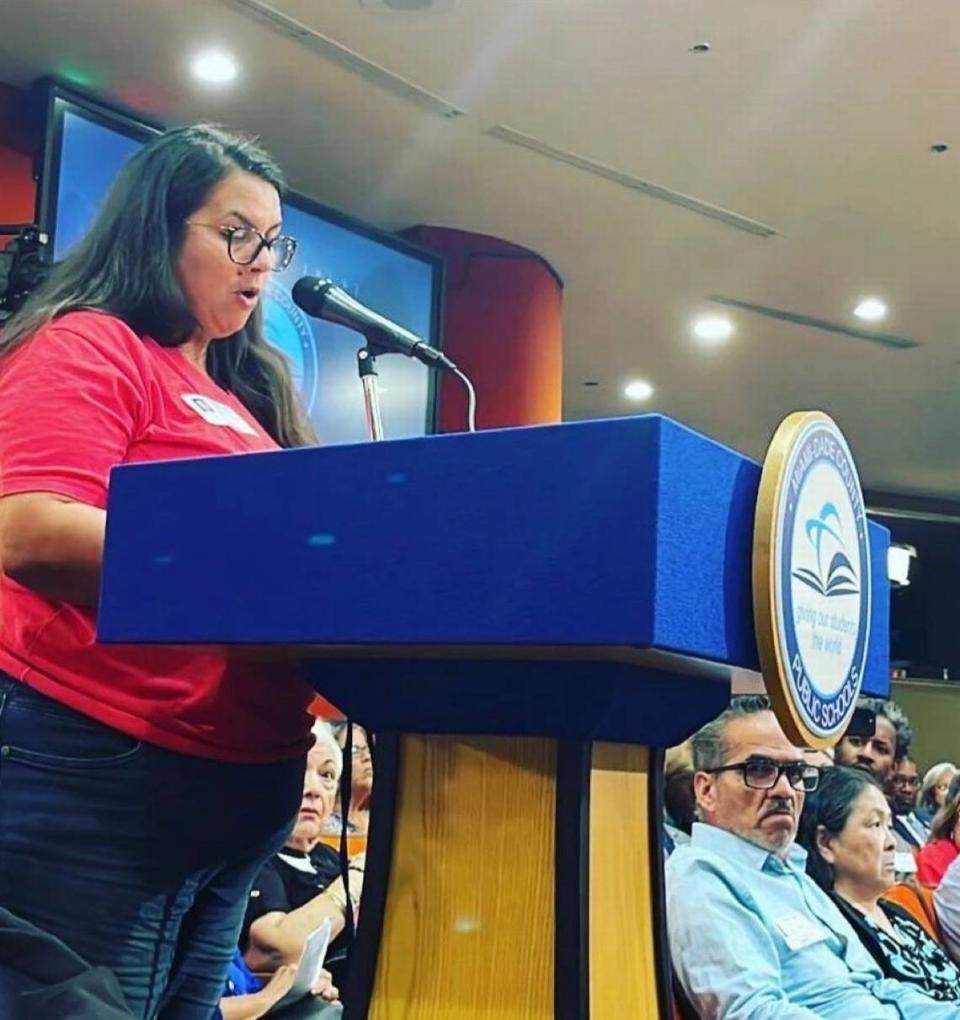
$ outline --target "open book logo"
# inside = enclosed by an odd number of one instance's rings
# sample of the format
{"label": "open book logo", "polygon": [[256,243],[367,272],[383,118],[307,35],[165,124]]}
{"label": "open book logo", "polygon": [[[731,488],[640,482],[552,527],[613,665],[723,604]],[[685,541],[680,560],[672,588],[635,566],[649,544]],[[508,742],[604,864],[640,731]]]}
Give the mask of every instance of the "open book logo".
{"label": "open book logo", "polygon": [[793,578],[827,597],[859,594],[856,572],[848,556],[843,536],[840,516],[833,502],[827,501],[822,506],[817,517],[805,520],[806,537],[814,552],[815,570],[804,567],[793,571]]}

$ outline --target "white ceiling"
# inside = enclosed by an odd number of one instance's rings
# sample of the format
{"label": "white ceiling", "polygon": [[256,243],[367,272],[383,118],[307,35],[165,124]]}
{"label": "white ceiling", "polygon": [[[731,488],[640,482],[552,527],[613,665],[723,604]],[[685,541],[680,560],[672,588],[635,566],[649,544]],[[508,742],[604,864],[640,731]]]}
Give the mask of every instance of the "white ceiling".
{"label": "white ceiling", "polygon": [[[85,70],[96,92],[169,124],[211,118],[261,135],[298,189],[388,229],[429,222],[492,234],[538,251],[566,278],[564,416],[569,419],[658,410],[758,458],[780,417],[796,408],[823,408],[836,417],[851,441],[866,488],[960,500],[960,331],[956,296],[960,232],[960,4],[951,0],[635,0],[435,0],[432,11],[405,14],[384,9],[385,0],[269,0],[272,8],[465,111],[464,117],[446,120],[220,0],[0,0],[0,80],[24,86],[40,75]],[[886,299],[892,312],[881,328],[913,338],[920,345],[907,351],[732,310],[737,333],[723,348],[704,352],[692,339],[688,325],[713,293],[850,325],[856,299],[873,293]],[[776,236],[759,237],[488,136],[497,124],[774,227]],[[190,57],[208,43],[232,50],[243,70],[231,87],[200,87],[186,73]],[[651,380],[657,393],[646,405],[629,404],[620,391],[633,376]],[[939,156],[928,147],[941,140],[953,147]],[[705,55],[688,52],[702,40],[712,47]]]}

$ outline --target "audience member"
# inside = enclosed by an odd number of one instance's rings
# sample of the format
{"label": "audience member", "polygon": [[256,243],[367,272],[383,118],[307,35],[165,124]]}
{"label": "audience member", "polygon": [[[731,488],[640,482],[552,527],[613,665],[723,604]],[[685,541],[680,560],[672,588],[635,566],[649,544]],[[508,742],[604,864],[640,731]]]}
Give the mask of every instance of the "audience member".
{"label": "audience member", "polygon": [[935,999],[952,1002],[960,999],[960,971],[913,917],[901,907],[880,899],[893,883],[896,865],[891,811],[876,781],[864,771],[838,767],[823,774],[818,789],[807,798],[801,820],[798,842],[807,852],[807,873],[830,895],[886,976],[913,984]]}
{"label": "audience member", "polygon": [[935,814],[946,801],[949,786],[951,781],[957,773],[956,766],[950,762],[941,762],[928,769],[923,778],[918,798],[916,813],[923,823],[929,828]]}
{"label": "audience member", "polygon": [[324,823],[332,811],[342,764],[342,752],[328,724],[319,721],[314,728],[316,743],[309,753],[301,808],[285,847],[266,864],[254,881],[241,934],[241,946],[247,964],[254,973],[272,972],[284,964],[296,963],[302,955],[307,938],[326,918],[330,920],[332,940],[326,963],[334,973],[335,982],[342,986],[344,974],[342,963],[346,950],[344,930],[349,894],[355,912],[359,909],[364,863],[362,854],[349,863],[348,885],[340,873],[340,861],[335,851],[320,841]]}
{"label": "audience member", "polygon": [[[264,983],[251,973],[238,949],[228,972],[227,986],[224,998],[220,1001],[219,1014],[214,1020],[257,1020],[265,1015],[284,998],[293,986],[298,968],[297,964],[285,964],[278,968]],[[329,972],[323,971],[311,992],[323,1003],[335,1002],[339,997],[339,990],[331,983]],[[326,1015],[324,1010],[311,1008],[309,1012],[310,1017]],[[289,1013],[285,1005],[284,1014]]]}
{"label": "audience member", "polygon": [[263,984],[244,965],[241,957],[232,962],[228,972],[227,991],[219,1006],[219,1015],[215,1020],[257,1020],[270,1011],[289,991],[293,984],[297,969],[295,964],[281,966]]}
{"label": "audience member", "polygon": [[[347,829],[349,835],[367,835],[369,827],[369,817],[374,775],[371,749],[367,732],[361,725],[353,724],[352,728],[351,763],[351,785]],[[324,827],[324,832],[331,834],[340,834],[343,826],[342,809],[338,792],[335,811],[331,813]],[[348,753],[345,744],[348,728],[345,724],[337,730],[337,740],[344,753]]]}
{"label": "audience member", "polygon": [[893,832],[898,852],[911,854],[926,844],[929,834],[929,828],[918,817],[915,810],[920,781],[917,766],[908,756],[896,761],[888,782],[886,791],[893,818]]}
{"label": "audience member", "polygon": [[944,799],[944,805],[958,796],[960,796],[960,771],[958,771],[951,780],[948,787],[946,796]]}
{"label": "audience member", "polygon": [[666,749],[664,753],[664,775],[668,776],[683,769],[693,770],[693,764],[692,742],[688,739],[679,744]]}
{"label": "audience member", "polygon": [[665,848],[669,854],[678,845],[689,840],[695,818],[696,803],[693,788],[694,772],[692,768],[681,768],[668,775],[664,782],[664,822]]}
{"label": "audience member", "polygon": [[666,867],[668,926],[672,961],[681,986],[701,1016],[717,1020],[926,1020],[959,1017],[956,1005],[937,1002],[911,985],[885,977],[833,902],[805,873],[806,852],[793,843],[806,792],[815,790],[821,774],[784,735],[765,697],[734,698],[729,708],[694,737],[695,790],[701,823],[694,823],[691,843],[676,848]]}
{"label": "audience member", "polygon": [[916,854],[917,868],[917,879],[923,885],[934,888],[938,885],[947,869],[958,856],[960,845],[960,793],[944,804],[936,814],[930,828],[930,841]]}
{"label": "audience member", "polygon": [[960,964],[960,857],[949,866],[934,893],[934,908],[946,949],[954,961]]}
{"label": "audience member", "polygon": [[860,697],[856,707],[871,710],[876,715],[876,726],[874,734],[869,738],[846,733],[836,746],[835,763],[868,771],[883,785],[891,774],[895,760],[906,757],[909,753],[912,734],[908,720],[896,703],[870,697]]}

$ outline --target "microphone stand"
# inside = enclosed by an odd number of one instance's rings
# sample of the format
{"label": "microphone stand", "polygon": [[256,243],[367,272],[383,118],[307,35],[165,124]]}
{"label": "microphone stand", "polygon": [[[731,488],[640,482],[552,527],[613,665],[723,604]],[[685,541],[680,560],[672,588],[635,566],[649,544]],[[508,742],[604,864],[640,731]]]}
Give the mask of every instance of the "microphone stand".
{"label": "microphone stand", "polygon": [[[384,439],[384,435],[380,404],[376,358],[380,354],[397,352],[395,348],[378,342],[376,328],[363,334],[367,344],[357,351],[358,372],[362,386],[368,435],[371,440],[380,441]],[[454,365],[448,362],[447,369],[460,379],[466,388],[468,395],[468,431],[476,432],[476,394],[470,379]]]}
{"label": "microphone stand", "polygon": [[357,366],[363,392],[366,421],[369,438],[374,441],[380,441],[384,439],[384,435],[380,405],[378,382],[378,375],[375,358],[377,354],[382,352],[370,342],[357,352]]}
{"label": "microphone stand", "polygon": [[372,329],[363,333],[367,345],[357,351],[357,366],[363,392],[367,429],[370,440],[381,441],[385,438],[380,405],[379,380],[376,364],[376,357],[391,350],[389,346],[379,342],[376,329]]}

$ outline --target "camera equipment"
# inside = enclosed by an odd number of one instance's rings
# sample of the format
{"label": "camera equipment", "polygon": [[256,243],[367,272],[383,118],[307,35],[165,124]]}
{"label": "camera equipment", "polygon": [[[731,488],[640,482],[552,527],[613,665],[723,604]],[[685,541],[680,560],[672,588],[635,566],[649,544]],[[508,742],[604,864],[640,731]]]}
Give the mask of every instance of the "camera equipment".
{"label": "camera equipment", "polygon": [[21,306],[34,288],[41,283],[50,267],[50,263],[47,251],[48,234],[32,224],[0,225],[0,236],[14,234],[14,238],[0,254],[0,323],[12,316]]}
{"label": "camera equipment", "polygon": [[876,729],[876,715],[873,710],[859,706],[853,712],[849,726],[844,735],[856,736],[865,739],[870,739],[874,736]]}

